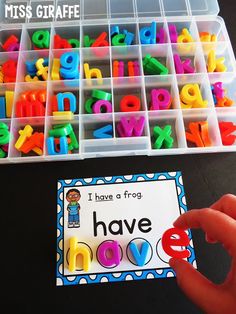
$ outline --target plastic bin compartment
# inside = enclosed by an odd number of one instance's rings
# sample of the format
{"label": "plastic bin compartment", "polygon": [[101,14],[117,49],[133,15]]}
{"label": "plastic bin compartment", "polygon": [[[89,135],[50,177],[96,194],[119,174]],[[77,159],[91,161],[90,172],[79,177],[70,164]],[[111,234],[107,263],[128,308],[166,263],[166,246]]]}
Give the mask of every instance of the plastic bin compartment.
{"label": "plastic bin compartment", "polygon": [[134,82],[130,82],[128,78],[123,78],[122,82],[116,81],[113,82],[113,88],[114,106],[115,112],[133,112],[146,111],[147,109],[145,93],[144,87],[142,85],[142,80],[140,77],[139,81]]}
{"label": "plastic bin compartment", "polygon": [[[145,80],[146,100],[147,106],[149,111],[159,111],[176,109],[180,109],[179,92],[178,87],[175,80],[172,76],[161,76],[157,78],[151,77],[146,77]],[[156,95],[158,99],[154,98],[154,105],[152,99]]]}
{"label": "plastic bin compartment", "polygon": [[[236,71],[235,58],[233,54],[233,52],[229,45],[229,43],[224,42],[220,42],[218,43],[202,43],[202,47],[203,49],[208,73],[219,73],[230,72],[234,72]],[[209,61],[209,56],[213,51],[214,53],[213,57],[216,57],[213,60],[217,61],[218,59],[223,58],[224,58],[224,62],[222,63],[226,66],[225,71],[223,71],[222,66],[219,67],[214,69],[212,68],[208,68]]]}
{"label": "plastic bin compartment", "polygon": [[[80,23],[75,23],[78,25],[69,26],[67,25],[63,26],[59,26],[55,25],[53,30],[52,33],[52,48],[55,49],[59,49],[68,48],[69,44],[72,48],[80,48],[81,44],[80,37]],[[58,38],[54,36],[58,36],[56,35],[61,36]],[[59,40],[61,39],[62,41]]]}
{"label": "plastic bin compartment", "polygon": [[[236,146],[236,112],[235,108],[231,109],[217,110],[217,117],[219,125],[222,143],[224,146],[229,148],[232,146]],[[224,126],[223,123],[227,123]]]}
{"label": "plastic bin compartment", "polygon": [[184,15],[184,16],[188,15],[188,9],[187,5],[186,0],[179,0],[174,2],[171,0],[164,0],[163,3],[163,7],[164,15],[167,16],[179,16]]}
{"label": "plastic bin compartment", "polygon": [[[29,83],[43,81],[47,81],[49,77],[49,72],[48,68],[49,64],[49,51],[47,50],[44,50],[40,51],[25,51],[20,54],[18,70],[17,79],[18,82],[27,82]],[[43,71],[39,70],[38,71],[39,67],[36,66],[36,62],[40,59],[44,59],[43,63],[39,62],[43,65]]]}
{"label": "plastic bin compartment", "polygon": [[109,47],[100,47],[102,48],[82,49],[81,67],[83,68],[83,78],[87,80],[88,84],[92,85],[92,81],[95,80],[99,82],[101,84],[103,84],[103,79],[106,78],[110,78],[111,76],[111,68],[110,55],[110,51]]}
{"label": "plastic bin compartment", "polygon": [[198,150],[205,151],[210,151],[216,147],[222,146],[219,129],[215,111],[208,109],[203,110],[199,109],[194,111],[192,110],[185,110],[183,113],[185,132],[193,134],[190,130],[189,125],[190,123],[207,122],[207,126],[206,124],[200,127],[200,124],[196,125],[194,133],[194,139],[198,138],[199,145],[190,141],[186,139],[188,148]]}
{"label": "plastic bin compartment", "polygon": [[[173,61],[175,65],[175,71],[177,75],[180,74],[185,74],[202,73],[206,73],[206,66],[204,57],[200,46],[196,44],[176,44],[172,45],[172,51],[174,60]],[[191,62],[189,65],[187,62],[189,59]]]}
{"label": "plastic bin compartment", "polygon": [[233,102],[230,106],[226,104],[228,103],[229,104],[228,102],[224,103],[225,102],[218,102],[218,104],[215,103],[215,107],[216,106],[218,110],[229,109],[230,107],[235,108],[236,106],[236,76],[228,75],[227,73],[219,74],[215,74],[215,73],[209,75],[210,82],[212,89],[214,86],[214,84],[218,83],[222,83],[222,87],[224,91],[223,94],[223,96],[227,98],[231,101],[233,101]]}
{"label": "plastic bin compartment", "polygon": [[[179,75],[177,78],[179,93],[181,109],[186,110],[192,110],[208,108],[214,108],[214,105],[211,88],[209,82],[207,74],[196,74],[194,75]],[[200,95],[199,93],[200,90]]]}
{"label": "plastic bin compartment", "polygon": [[48,21],[52,21],[54,20],[53,16],[49,13],[49,6],[55,7],[54,6],[54,0],[44,0],[42,4],[42,1],[38,0],[39,1],[31,1],[32,13],[32,18],[29,19],[29,23],[38,22],[45,22],[45,18]]}
{"label": "plastic bin compartment", "polygon": [[[64,84],[71,86],[78,87],[79,85],[79,79],[82,78],[82,66],[80,49],[73,49],[69,48],[71,49],[58,49],[51,50],[50,54],[50,58],[49,69],[50,74],[49,76],[51,81],[65,81]],[[66,73],[61,74],[61,70],[63,67],[61,61],[62,56],[67,56],[66,59]],[[68,56],[68,54],[70,54],[73,56]],[[76,68],[78,63],[78,69]]]}
{"label": "plastic bin compartment", "polygon": [[[45,123],[45,118],[37,117],[30,118],[12,119],[11,132],[11,137],[9,153],[9,157],[18,162],[21,156],[30,161],[36,159],[42,160],[42,158],[44,155],[44,141],[45,135],[44,131]],[[23,139],[22,143],[18,142],[20,135],[19,131],[23,131],[26,136],[26,140]]]}
{"label": "plastic bin compartment", "polygon": [[[149,112],[149,118],[150,136],[153,153],[154,152],[158,153],[161,150],[166,150],[166,151],[179,148],[186,148],[186,143],[184,134],[184,130],[182,117],[181,112],[174,110],[167,112],[168,111],[156,112]],[[160,127],[156,130],[158,130],[158,134],[156,134],[155,127]]]}
{"label": "plastic bin compartment", "polygon": [[[20,50],[20,46],[22,29],[20,27],[19,29],[11,28],[10,27],[7,29],[2,29],[0,32],[0,52],[18,51]],[[11,38],[14,40],[7,42],[9,38],[10,41],[11,36],[15,36]]]}
{"label": "plastic bin compartment", "polygon": [[[123,77],[133,77],[142,76],[143,71],[142,69],[142,65],[139,47],[137,46],[124,46],[120,47],[112,47],[111,51],[112,55],[112,76],[113,78],[118,77],[122,78]],[[118,60],[119,64],[116,64]],[[133,63],[128,63],[131,62]]]}
{"label": "plastic bin compartment", "polygon": [[[161,17],[158,21],[156,19],[150,20],[152,21],[148,20],[147,22],[140,22],[139,25],[139,43],[142,45],[149,44],[165,44],[170,42],[169,35],[168,26],[166,22],[162,21]],[[156,41],[154,42],[149,42],[149,37],[151,34],[151,30],[152,30],[151,26],[154,21],[156,25],[155,29],[156,35],[154,40]],[[143,28],[147,28],[146,33],[145,31],[145,36],[144,38],[140,38],[142,37],[142,32],[144,32]]]}
{"label": "plastic bin compartment", "polygon": [[110,0],[110,17],[119,19],[122,18],[126,18],[135,17],[135,12],[134,1],[132,0]]}
{"label": "plastic bin compartment", "polygon": [[81,140],[94,140],[98,141],[102,139],[105,140],[109,139],[114,138],[114,130],[113,119],[113,115],[109,113],[104,113],[106,114],[87,115],[82,117],[81,130]]}
{"label": "plastic bin compartment", "polygon": [[[142,60],[144,75],[166,75],[175,73],[174,65],[172,55],[171,49],[169,45],[165,44],[166,45],[143,45],[141,46],[142,54]],[[150,62],[150,60],[148,64],[144,59],[148,57],[146,56],[151,57],[150,56],[158,61],[162,66],[161,66],[157,68],[153,66]],[[162,67],[163,66],[166,67],[163,69]],[[169,70],[165,69],[166,68]]]}
{"label": "plastic bin compartment", "polygon": [[[78,87],[73,87],[67,86],[62,82],[57,81],[55,82],[51,82],[48,84],[47,109],[46,114],[49,116],[54,116],[54,118],[59,120],[63,119],[63,116],[68,115],[72,120],[74,115],[79,114],[80,94],[79,84]],[[58,104],[58,100],[59,102],[59,107]]]}
{"label": "plastic bin compartment", "polygon": [[[225,25],[224,20],[220,17],[214,17],[202,18],[198,17],[197,19],[196,17],[196,22],[199,34],[199,37],[202,42],[214,42],[215,40],[218,42],[224,41],[228,41],[229,39]],[[207,36],[204,36],[204,33],[208,33]]]}
{"label": "plastic bin compartment", "polygon": [[10,119],[12,116],[14,103],[15,91],[15,84],[13,83],[9,83],[7,84],[0,84],[0,119]]}
{"label": "plastic bin compartment", "polygon": [[17,85],[15,92],[13,111],[13,117],[15,118],[44,117],[46,114],[47,92],[47,86],[46,82],[34,82],[30,84],[28,83],[21,83]]}
{"label": "plastic bin compartment", "polygon": [[[110,24],[110,34],[111,36],[110,41],[112,46],[116,46],[125,45],[123,46],[135,45],[139,44],[139,38],[138,25],[135,23],[113,23],[115,24]],[[119,35],[123,35],[124,36],[119,36]],[[116,32],[119,31],[119,33]]]}
{"label": "plastic bin compartment", "polygon": [[139,18],[142,17],[154,17],[161,16],[161,7],[159,1],[153,0],[144,1],[142,0],[136,0],[137,14]]}
{"label": "plastic bin compartment", "polygon": [[4,52],[0,53],[0,84],[2,83],[6,84],[10,83],[14,83],[16,82],[17,74],[18,61],[19,57],[19,52]]}
{"label": "plastic bin compartment", "polygon": [[[187,17],[183,20],[184,19],[179,20],[173,19],[168,19],[168,23],[169,37],[171,41],[171,43],[175,44],[176,42],[176,35],[174,31],[173,33],[173,26],[175,26],[177,33],[177,43],[184,43],[199,42],[200,40],[198,34],[198,30],[196,24],[194,20],[188,17]],[[184,28],[188,30],[188,33],[183,33]],[[179,5],[179,0],[178,3]]]}
{"label": "plastic bin compartment", "polygon": [[116,138],[131,138],[129,139],[147,137],[149,136],[148,121],[148,117],[146,113],[144,112],[127,112],[123,113],[116,113],[115,116],[115,134]]}
{"label": "plastic bin compartment", "polygon": [[[22,37],[22,43],[21,50],[41,50],[41,49],[45,50],[50,48],[51,34],[51,25],[49,23],[45,23],[40,28],[38,24],[25,24],[23,28]],[[33,36],[35,36],[37,44],[37,47],[33,42]]]}
{"label": "plastic bin compartment", "polygon": [[[98,103],[97,106],[94,110],[98,110],[100,107],[100,112],[104,114],[114,112],[113,101],[113,97],[112,92],[111,83],[110,79],[104,79],[104,84],[102,85],[94,86],[93,88],[86,86],[85,85],[83,89],[82,87],[81,96],[81,103],[80,112],[81,114],[92,115],[90,114],[95,115],[100,114],[94,112],[93,109],[94,104],[99,101],[99,105]],[[108,94],[104,96],[104,92]],[[102,105],[102,101],[104,101],[103,107]],[[98,97],[93,97],[93,95],[97,96]],[[99,92],[101,92],[100,96]]]}
{"label": "plastic bin compartment", "polygon": [[1,131],[0,150],[0,164],[3,163],[9,162],[8,160],[9,150],[9,146],[11,135],[10,131],[11,129],[11,120],[9,119],[0,119],[0,128],[5,130],[3,131]]}
{"label": "plastic bin compartment", "polygon": [[88,48],[92,46],[94,42],[98,39],[101,34],[106,33],[103,37],[104,43],[101,42],[100,47],[107,46],[107,43],[110,47],[110,43],[109,26],[106,24],[95,24],[93,25],[82,25],[81,28],[81,47],[83,47]]}
{"label": "plastic bin compartment", "polygon": [[[99,0],[101,1],[87,0],[82,2],[82,0],[81,1],[80,9],[81,13],[81,18],[85,19],[83,20],[90,19],[104,19],[108,18],[108,13],[109,15],[108,8],[108,0]],[[76,0],[72,0],[75,1],[77,5],[78,3],[78,1]],[[66,0],[64,1],[67,2]]]}
{"label": "plastic bin compartment", "polygon": [[[54,117],[46,117],[45,140],[45,151],[46,155],[53,159],[58,156],[62,156],[66,159],[73,155],[77,156],[79,154],[80,150],[79,132],[80,118],[78,115],[75,115],[73,120],[67,120],[66,116],[61,121],[55,121]],[[60,131],[54,134],[50,134],[51,131],[57,129]],[[49,138],[53,139],[52,142]]]}

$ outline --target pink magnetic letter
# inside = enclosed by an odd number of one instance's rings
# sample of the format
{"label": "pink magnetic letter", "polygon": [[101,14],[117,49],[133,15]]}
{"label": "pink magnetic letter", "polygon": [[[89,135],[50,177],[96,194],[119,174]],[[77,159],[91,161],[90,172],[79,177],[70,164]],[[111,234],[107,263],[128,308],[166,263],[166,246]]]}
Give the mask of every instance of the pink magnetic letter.
{"label": "pink magnetic letter", "polygon": [[119,70],[118,68],[119,73],[119,77],[123,77],[124,75],[124,63],[125,62],[121,61],[119,63]]}
{"label": "pink magnetic letter", "polygon": [[117,126],[117,130],[119,134],[120,137],[135,137],[142,136],[145,124],[145,117],[141,116],[138,120],[134,117],[132,117],[128,120],[126,117],[122,117],[120,120],[119,124]]}
{"label": "pink magnetic letter", "polygon": [[169,109],[171,102],[172,101],[171,96],[168,90],[164,89],[153,89],[151,92],[151,106],[150,110],[165,110]]}
{"label": "pink magnetic letter", "polygon": [[172,25],[169,25],[169,30],[170,38],[172,43],[177,43],[178,35],[176,26],[174,24],[170,24]]}
{"label": "pink magnetic letter", "polygon": [[112,106],[110,102],[106,100],[99,100],[93,105],[92,109],[94,113],[98,114],[103,113],[102,110],[103,107],[105,110],[104,114],[105,113],[111,113],[112,111]]}
{"label": "pink magnetic letter", "polygon": [[156,43],[162,44],[165,43],[165,32],[164,28],[161,28],[159,32],[160,33],[157,33],[156,39]]}
{"label": "pink magnetic letter", "polygon": [[191,59],[187,59],[184,61],[183,62],[178,54],[175,54],[174,56],[174,60],[176,72],[178,74],[183,74],[194,73],[195,71],[195,70],[191,65]]}
{"label": "pink magnetic letter", "polygon": [[218,82],[214,84],[213,85],[214,89],[214,93],[216,97],[220,99],[223,98],[224,98],[224,91],[222,82]]}
{"label": "pink magnetic letter", "polygon": [[[120,250],[119,245],[117,241],[105,241],[98,247],[97,254],[98,259],[101,264],[105,267],[109,267],[118,266],[120,263]],[[108,255],[107,252],[111,252],[111,257],[106,256]]]}

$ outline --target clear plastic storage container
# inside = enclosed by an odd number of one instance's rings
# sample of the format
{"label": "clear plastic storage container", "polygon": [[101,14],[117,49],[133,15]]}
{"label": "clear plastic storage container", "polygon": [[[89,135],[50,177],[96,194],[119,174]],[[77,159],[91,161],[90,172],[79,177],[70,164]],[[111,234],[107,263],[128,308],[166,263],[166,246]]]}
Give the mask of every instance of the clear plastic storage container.
{"label": "clear plastic storage container", "polygon": [[[26,0],[5,1],[0,10],[1,25],[0,34],[0,65],[9,60],[17,61],[17,69],[16,82],[0,83],[0,97],[4,97],[7,92],[14,91],[14,99],[11,115],[0,120],[9,127],[11,136],[7,156],[0,159],[0,163],[64,160],[74,160],[93,157],[133,155],[163,155],[236,151],[236,141],[231,145],[226,145],[222,139],[220,122],[232,122],[236,126],[236,62],[228,34],[223,19],[218,16],[219,10],[217,0],[80,0]],[[68,123],[72,125],[79,147],[67,154],[50,155],[47,146],[49,131],[57,125],[63,125]],[[52,80],[53,60],[61,57],[67,51],[72,51],[78,54],[80,61],[80,78],[72,80]],[[45,108],[45,116],[18,117],[16,105],[24,92],[42,91],[46,95]],[[44,133],[44,143],[41,153],[31,151],[28,155],[14,148],[20,132],[26,125],[30,125],[34,132]],[[54,18],[43,19],[36,16],[37,5],[52,5],[56,7],[64,5],[77,5],[80,4],[80,19]],[[102,112],[98,114],[88,114],[85,109],[85,103],[91,96],[94,89],[111,93],[112,112]],[[73,116],[62,115],[59,120],[53,116],[53,101],[58,93],[68,93],[72,93],[76,99],[76,109]],[[191,122],[207,122],[210,144],[198,148],[185,137]],[[198,84],[202,97],[206,104],[203,108],[182,107],[180,95],[182,88],[188,84]],[[48,77],[46,81],[25,82],[26,71],[26,62],[41,59],[48,59]],[[171,108],[166,110],[151,110],[151,94],[154,89],[166,89],[171,96]],[[144,118],[143,132],[137,136],[127,137],[120,136],[119,125],[122,117],[129,121],[134,118],[136,122]],[[17,19],[4,17],[4,3],[19,5],[31,5],[33,17]],[[157,33],[162,29],[165,40],[161,43],[142,45],[140,38],[140,30],[149,26],[155,21]],[[131,46],[113,46],[111,35],[114,25],[135,35]],[[164,145],[160,148],[156,148],[154,130],[156,126],[164,129],[166,125],[171,126],[173,143],[169,149]],[[144,58],[148,53],[167,67],[169,71],[167,75],[152,75],[144,69]],[[217,107],[212,92],[212,85],[221,81],[227,97],[234,102],[230,107]],[[48,31],[50,35],[49,47],[41,50],[33,50],[32,35],[38,30]],[[140,111],[122,112],[120,106],[121,99],[129,94],[138,97],[141,104]],[[207,68],[209,52],[215,50],[216,60],[223,57],[227,71],[209,73]],[[190,33],[194,42],[178,44],[171,42],[170,26],[174,24],[179,35],[185,27]],[[174,59],[177,53],[182,60],[190,59],[196,73],[177,74]],[[106,31],[109,46],[96,48],[85,47],[84,35],[94,39]],[[79,41],[79,46],[71,49],[54,49],[54,35],[67,39],[73,38]],[[14,35],[19,39],[20,45],[19,51],[4,51],[2,46],[10,35]],[[99,68],[103,76],[102,80],[94,78],[90,80],[85,78],[84,63],[88,63],[91,68]],[[108,138],[94,138],[94,131],[108,125],[113,126]],[[124,77],[115,77],[113,63],[118,60],[125,63]],[[139,69],[137,76],[129,76],[127,66],[129,61],[137,62]],[[215,36],[216,41],[204,42],[200,39],[204,32]],[[235,136],[234,130],[230,135]]]}

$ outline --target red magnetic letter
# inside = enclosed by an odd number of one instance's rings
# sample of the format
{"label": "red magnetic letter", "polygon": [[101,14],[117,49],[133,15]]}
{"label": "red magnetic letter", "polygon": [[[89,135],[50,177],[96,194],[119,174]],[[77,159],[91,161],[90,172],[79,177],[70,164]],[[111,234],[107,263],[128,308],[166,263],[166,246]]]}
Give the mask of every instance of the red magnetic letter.
{"label": "red magnetic letter", "polygon": [[[180,229],[174,228],[170,228],[172,229],[169,229],[163,234],[162,239],[162,246],[165,253],[172,257],[181,259],[189,257],[190,255],[189,251],[187,249],[180,251],[179,251],[172,249],[172,246],[188,246],[190,242],[190,240],[187,235],[186,232]],[[175,234],[179,237],[176,239],[172,238]]]}

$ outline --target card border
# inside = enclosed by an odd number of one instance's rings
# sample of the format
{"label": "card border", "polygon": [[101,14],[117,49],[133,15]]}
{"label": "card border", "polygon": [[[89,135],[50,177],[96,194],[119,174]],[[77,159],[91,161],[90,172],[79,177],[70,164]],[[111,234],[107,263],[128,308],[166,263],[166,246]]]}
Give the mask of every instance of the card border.
{"label": "card border", "polygon": [[[107,177],[83,178],[78,179],[60,180],[58,182],[57,197],[57,256],[56,279],[57,286],[66,285],[86,284],[108,282],[115,282],[131,280],[138,280],[162,278],[175,277],[175,274],[172,268],[157,268],[148,270],[126,271],[113,271],[107,273],[74,275],[64,276],[64,256],[63,252],[64,250],[64,243],[63,239],[64,237],[64,219],[63,196],[64,188],[78,186],[85,186],[105,184],[132,183],[136,182],[149,181],[175,180],[176,190],[178,198],[179,208],[181,214],[187,211],[186,201],[183,183],[182,174],[180,171],[175,172],[168,172],[144,174],[126,175]],[[188,260],[195,268],[196,266],[196,260],[193,245],[192,235],[190,230],[188,230],[188,235],[190,239],[190,244],[188,248],[191,254]]]}

